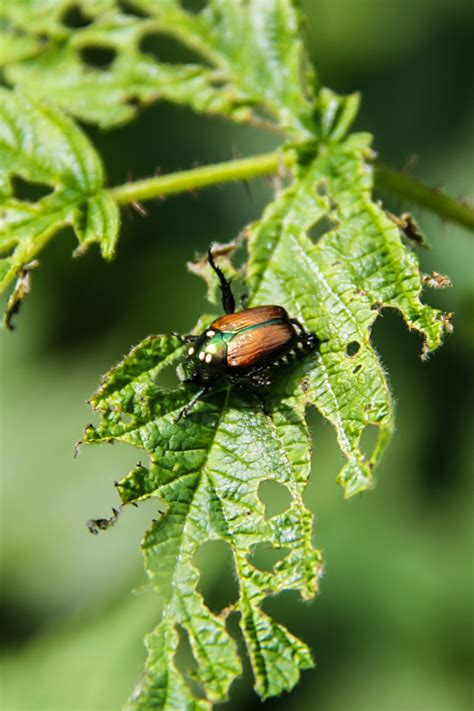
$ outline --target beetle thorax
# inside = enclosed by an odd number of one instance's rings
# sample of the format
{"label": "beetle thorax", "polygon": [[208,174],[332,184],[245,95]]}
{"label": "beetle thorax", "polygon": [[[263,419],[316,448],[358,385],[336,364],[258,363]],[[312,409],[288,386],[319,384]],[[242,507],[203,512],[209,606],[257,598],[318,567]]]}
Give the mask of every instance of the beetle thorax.
{"label": "beetle thorax", "polygon": [[226,364],[227,347],[224,335],[219,331],[208,329],[195,343],[188,351],[188,355],[192,360],[198,371],[205,380],[213,377],[224,369]]}

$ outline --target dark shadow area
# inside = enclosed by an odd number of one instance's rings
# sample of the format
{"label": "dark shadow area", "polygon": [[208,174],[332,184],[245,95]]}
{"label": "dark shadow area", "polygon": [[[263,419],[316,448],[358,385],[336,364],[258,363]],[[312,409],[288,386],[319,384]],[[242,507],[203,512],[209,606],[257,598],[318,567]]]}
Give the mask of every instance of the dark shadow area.
{"label": "dark shadow area", "polygon": [[79,4],[75,4],[68,7],[62,16],[61,21],[64,26],[70,29],[80,29],[92,24],[92,19],[88,17],[84,14],[83,10]]}
{"label": "dark shadow area", "polygon": [[146,54],[153,56],[156,61],[161,62],[175,64],[190,64],[207,65],[207,63],[198,52],[194,51],[181,42],[166,34],[157,32],[152,32],[143,36],[139,46],[141,51]]}
{"label": "dark shadow area", "polygon": [[0,600],[0,627],[1,631],[0,640],[0,651],[19,648],[24,645],[30,640],[40,633],[44,626],[44,619],[38,610],[34,606],[30,608],[15,600],[4,597]]}
{"label": "dark shadow area", "polygon": [[193,14],[197,14],[205,8],[207,4],[207,0],[180,0],[180,4],[185,11]]}
{"label": "dark shadow area", "polygon": [[337,222],[331,219],[329,215],[325,214],[307,230],[307,234],[313,242],[316,242],[324,235],[337,227]]}
{"label": "dark shadow area", "polygon": [[191,691],[197,698],[204,699],[204,693],[201,685],[197,680],[196,675],[198,668],[196,660],[193,654],[187,630],[180,626],[179,629],[179,644],[175,659],[177,667],[184,676]]}
{"label": "dark shadow area", "polygon": [[92,46],[85,46],[80,48],[79,53],[81,60],[91,69],[105,71],[111,66],[117,55],[116,49],[111,48],[107,48],[99,45],[95,46],[91,45]]}
{"label": "dark shadow area", "polygon": [[[415,382],[411,397],[419,399],[415,406],[422,412],[423,419],[418,441],[416,465],[414,469],[420,506],[426,507],[432,501],[433,511],[447,498],[456,496],[458,487],[462,487],[465,480],[465,465],[461,459],[469,421],[465,415],[470,411],[473,395],[472,354],[462,341],[456,341],[455,336],[447,337],[445,345],[424,364],[420,361],[421,339],[417,335],[409,333],[396,311],[384,310],[382,316],[375,321],[372,338],[391,377],[393,391],[403,390],[407,380]],[[397,419],[403,417],[402,403],[398,402]],[[403,409],[411,407],[408,399]]]}
{"label": "dark shadow area", "polygon": [[54,191],[53,187],[45,183],[27,180],[18,175],[13,175],[11,181],[12,183],[13,193],[16,199],[23,201],[33,202],[37,202],[47,195],[52,193]]}
{"label": "dark shadow area", "polygon": [[118,0],[117,4],[119,8],[124,14],[133,16],[139,18],[144,19],[149,17],[148,13],[143,10],[138,3],[133,2],[133,0]]}
{"label": "dark shadow area", "polygon": [[350,341],[346,347],[346,353],[348,357],[353,357],[359,352],[360,348],[360,344],[356,341]]}

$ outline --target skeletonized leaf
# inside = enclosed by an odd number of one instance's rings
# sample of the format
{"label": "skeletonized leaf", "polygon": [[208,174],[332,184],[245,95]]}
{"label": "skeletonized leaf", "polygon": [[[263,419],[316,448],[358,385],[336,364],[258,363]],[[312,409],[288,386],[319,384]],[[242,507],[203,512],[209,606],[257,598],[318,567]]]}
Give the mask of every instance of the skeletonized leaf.
{"label": "skeletonized leaf", "polygon": [[[286,589],[297,590],[305,600],[314,596],[322,564],[319,552],[311,545],[312,517],[301,499],[310,468],[308,432],[304,419],[304,402],[291,377],[269,394],[267,406],[272,408],[272,417],[263,414],[253,398],[225,388],[198,403],[186,420],[174,421],[191,394],[184,386],[171,392],[162,390],[156,381],[162,368],[182,355],[183,347],[178,338],[159,336],[146,339],[106,376],[91,405],[102,414],[99,426],[86,428],[84,443],[118,440],[144,449],[150,457],[149,466],[138,466],[117,485],[123,503],[137,502],[153,495],[165,503],[166,510],[146,534],[142,546],[149,580],[161,597],[163,608],[162,621],[146,641],[149,654],[145,674],[130,703],[130,708],[178,709],[189,708],[205,709],[226,699],[230,685],[241,669],[234,642],[226,628],[226,616],[237,611],[254,673],[256,690],[264,698],[292,688],[299,678],[300,670],[313,665],[308,647],[260,609],[265,598]],[[222,540],[230,546],[239,587],[239,599],[219,616],[210,612],[197,588],[199,574],[193,560],[201,545],[212,540]],[[197,699],[174,661],[179,640],[178,624],[187,636],[197,665],[196,678],[204,697]],[[292,499],[289,509],[268,519],[258,491],[261,483],[268,479],[286,486]],[[276,550],[284,549],[286,554],[270,572],[258,569],[249,559],[254,546],[264,541]]]}
{"label": "skeletonized leaf", "polygon": [[[119,223],[118,208],[103,190],[104,176],[101,161],[82,131],[55,108],[0,87],[0,253],[5,256],[0,259],[0,291],[6,288],[33,259],[52,236],[65,226],[73,227],[79,242],[77,253],[83,252],[91,242],[98,242],[104,257],[109,259],[113,256]],[[15,197],[15,181],[17,177],[33,184],[39,184],[52,190],[35,202]]]}
{"label": "skeletonized leaf", "polygon": [[[371,327],[381,309],[389,307],[399,310],[410,329],[416,329],[424,338],[423,358],[440,345],[445,331],[450,329],[447,317],[439,311],[421,303],[422,280],[416,255],[403,243],[399,229],[381,207],[372,201],[372,170],[367,161],[370,156],[370,135],[352,134],[342,142],[321,146],[313,162],[302,170],[298,179],[267,208],[261,220],[250,229],[248,284],[252,295],[251,304],[280,303],[318,335],[322,342],[318,366],[309,373],[306,386],[309,399],[335,427],[340,448],[348,460],[338,478],[348,497],[371,486],[373,469],[391,436],[393,428],[393,411],[390,393],[381,362],[370,341]],[[372,452],[368,457],[361,450],[360,443],[363,432],[371,424],[378,429],[378,437]]]}
{"label": "skeletonized leaf", "polygon": [[[370,136],[363,134],[344,135],[356,108],[356,98],[341,99],[325,91],[320,120],[326,139],[312,157],[307,146],[294,182],[274,199],[258,222],[249,228],[246,278],[252,305],[272,303],[281,304],[322,340],[320,350],[272,372],[273,384],[262,393],[271,416],[263,414],[255,397],[218,383],[215,391],[202,399],[184,422],[174,419],[193,394],[184,385],[167,392],[156,383],[161,370],[184,354],[180,339],[161,336],[147,338],[107,375],[90,404],[102,415],[98,427],[87,427],[84,438],[86,444],[118,440],[146,450],[150,464],[138,466],[117,485],[123,504],[154,496],[164,504],[165,511],[147,533],[142,544],[148,576],[164,603],[161,623],[147,639],[148,657],[144,677],[129,702],[129,709],[205,709],[226,699],[231,682],[240,673],[240,662],[225,623],[226,615],[237,611],[260,697],[265,698],[293,688],[301,671],[312,664],[308,647],[261,610],[265,598],[286,589],[298,590],[305,600],[314,596],[322,566],[320,553],[311,545],[312,516],[301,499],[309,472],[309,437],[304,417],[305,406],[312,403],[334,426],[346,462],[338,478],[348,497],[372,486],[372,471],[393,431],[392,402],[383,367],[370,341],[371,326],[382,308],[397,308],[409,326],[424,337],[423,356],[439,346],[449,325],[445,315],[420,302],[422,283],[417,257],[404,243],[398,225],[372,199]],[[198,572],[192,560],[201,545],[210,540],[222,540],[230,546],[239,587],[239,599],[219,616],[209,610],[197,589]],[[293,500],[285,512],[267,520],[259,494],[260,483],[270,479],[286,486]],[[187,635],[197,667],[194,677],[201,689],[199,697],[175,662],[180,638],[177,626]],[[251,561],[255,546],[262,543],[288,552],[269,573],[259,569]],[[378,438],[370,455],[363,454],[360,437],[370,424],[378,429]],[[209,280],[211,273],[200,266],[197,272]]]}
{"label": "skeletonized leaf", "polygon": [[[64,110],[84,120],[108,126],[124,123],[135,115],[138,105],[162,99],[187,105],[199,112],[224,115],[237,121],[266,124],[290,132],[294,137],[309,138],[313,127],[314,76],[305,62],[299,30],[299,17],[290,0],[209,0],[202,12],[194,14],[184,10],[179,0],[129,0],[129,12],[124,12],[118,2],[83,0],[75,5],[81,9],[83,20],[79,28],[66,25],[70,2],[66,0],[18,0],[7,4],[0,13],[6,21],[5,46],[0,62],[5,66],[6,80],[37,96],[45,96]],[[159,60],[141,49],[144,39],[151,35],[158,38],[171,37],[197,56],[192,62],[171,62]],[[90,64],[90,52],[101,48],[110,51],[109,64]],[[35,45],[38,31],[47,40]]]}

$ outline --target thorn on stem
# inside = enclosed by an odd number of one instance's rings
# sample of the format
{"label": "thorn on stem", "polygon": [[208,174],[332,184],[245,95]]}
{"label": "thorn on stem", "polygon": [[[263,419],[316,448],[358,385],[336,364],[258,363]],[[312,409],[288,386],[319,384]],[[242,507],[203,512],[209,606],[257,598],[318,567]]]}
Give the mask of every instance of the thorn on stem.
{"label": "thorn on stem", "polygon": [[133,208],[140,216],[144,218],[148,217],[148,212],[146,208],[138,201],[134,201],[130,204]]}

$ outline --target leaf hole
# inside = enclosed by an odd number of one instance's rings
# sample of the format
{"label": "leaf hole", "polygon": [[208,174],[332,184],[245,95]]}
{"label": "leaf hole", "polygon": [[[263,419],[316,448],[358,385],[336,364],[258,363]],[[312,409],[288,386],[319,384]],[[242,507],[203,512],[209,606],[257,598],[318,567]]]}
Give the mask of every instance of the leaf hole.
{"label": "leaf hole", "polygon": [[54,189],[49,185],[45,183],[27,180],[18,175],[14,175],[11,180],[14,196],[19,200],[23,201],[36,202],[53,192]]}
{"label": "leaf hole", "polygon": [[308,627],[308,609],[301,605],[301,598],[299,593],[295,590],[283,590],[276,594],[268,596],[264,599],[261,605],[262,610],[276,622],[283,625],[291,630],[296,635],[304,638],[307,643],[312,631]]}
{"label": "leaf hole", "polygon": [[275,565],[286,558],[290,551],[290,548],[277,548],[273,546],[271,542],[267,541],[258,544],[253,548],[249,556],[249,562],[255,567],[264,572],[273,572]]}
{"label": "leaf hole", "polygon": [[153,56],[158,62],[176,64],[195,64],[202,65],[206,63],[200,55],[187,47],[173,38],[158,32],[150,32],[142,37],[139,46],[140,50],[145,54]]}
{"label": "leaf hole", "polygon": [[211,83],[214,88],[222,88],[226,86],[227,86],[228,82],[226,78],[222,76],[216,76],[211,78]]}
{"label": "leaf hole", "polygon": [[336,227],[338,223],[332,220],[327,213],[326,213],[315,222],[307,231],[308,236],[314,241],[318,240],[324,235],[331,231]]}
{"label": "leaf hole", "polygon": [[182,9],[191,14],[198,14],[203,11],[207,4],[206,0],[181,0]]}
{"label": "leaf hole", "polygon": [[377,425],[369,424],[364,429],[361,435],[359,442],[359,448],[362,453],[367,461],[371,458],[373,452],[378,440],[380,430]]}
{"label": "leaf hole", "polygon": [[119,0],[117,4],[120,11],[125,14],[130,15],[143,19],[147,19],[149,16],[148,14],[134,3],[133,0]]}
{"label": "leaf hole", "polygon": [[3,245],[0,245],[0,257],[1,259],[5,259],[10,257],[13,256],[13,255],[18,244],[18,242],[14,240],[14,243],[7,244]]}
{"label": "leaf hole", "polygon": [[356,341],[352,341],[347,344],[346,349],[346,353],[348,357],[352,357],[356,355],[359,352],[360,348],[360,344]]}
{"label": "leaf hole", "polygon": [[179,637],[179,641],[175,657],[175,662],[179,671],[183,676],[191,691],[197,698],[205,698],[204,690],[197,679],[198,666],[190,644],[188,631],[182,626],[178,624]]}
{"label": "leaf hole", "polygon": [[154,379],[155,384],[159,383],[160,386],[171,389],[175,388],[177,384],[176,363],[174,362],[168,364],[161,368],[158,374]]}
{"label": "leaf hole", "polygon": [[287,487],[272,480],[265,480],[260,483],[258,491],[258,495],[265,507],[265,517],[268,519],[284,512],[290,507],[292,500],[291,495]]}
{"label": "leaf hole", "polygon": [[81,48],[79,53],[82,61],[90,68],[104,71],[108,69],[115,60],[117,53],[115,49],[101,46],[90,45]]}
{"label": "leaf hole", "polygon": [[61,18],[61,22],[65,27],[73,29],[77,29],[85,27],[93,23],[93,20],[84,15],[83,11],[79,4],[75,4],[67,8]]}
{"label": "leaf hole", "polygon": [[238,587],[235,575],[233,558],[230,546],[225,541],[219,541],[208,541],[201,546],[194,556],[193,561],[200,574],[199,582],[197,588],[202,595],[208,608],[216,614],[235,602],[238,598]]}
{"label": "leaf hole", "polygon": [[362,368],[362,366],[363,365],[359,364],[352,370],[353,374],[357,374]]}

